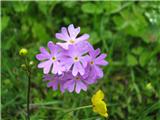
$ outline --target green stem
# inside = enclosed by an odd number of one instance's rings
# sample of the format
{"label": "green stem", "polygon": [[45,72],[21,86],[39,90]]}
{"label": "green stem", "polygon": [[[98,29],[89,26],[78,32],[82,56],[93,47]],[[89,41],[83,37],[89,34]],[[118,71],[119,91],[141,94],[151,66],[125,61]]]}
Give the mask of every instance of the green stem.
{"label": "green stem", "polygon": [[27,69],[26,70],[28,79],[28,83],[27,96],[27,120],[30,120],[30,93],[31,79],[31,70],[29,65],[29,61],[28,58],[25,58],[25,64]]}
{"label": "green stem", "polygon": [[60,107],[53,107],[42,105],[43,106],[39,105],[35,106],[37,105],[31,107],[38,107],[44,109],[57,110],[61,111],[65,113],[71,112],[74,111],[84,109],[93,107],[91,106],[93,105],[89,105],[75,108],[68,109],[64,109]]}
{"label": "green stem", "polygon": [[138,87],[135,82],[135,75],[133,69],[131,67],[131,78],[133,85],[134,88],[136,93],[137,93],[137,97],[140,104],[142,101],[142,97],[140,93],[140,91]]}
{"label": "green stem", "polygon": [[69,109],[64,112],[69,112],[78,110],[82,109],[91,108],[92,106],[93,105],[89,105],[85,106],[74,108]]}
{"label": "green stem", "polygon": [[27,120],[30,120],[30,90],[31,78],[31,74],[29,70],[28,73],[29,71],[28,78],[28,85],[27,98]]}

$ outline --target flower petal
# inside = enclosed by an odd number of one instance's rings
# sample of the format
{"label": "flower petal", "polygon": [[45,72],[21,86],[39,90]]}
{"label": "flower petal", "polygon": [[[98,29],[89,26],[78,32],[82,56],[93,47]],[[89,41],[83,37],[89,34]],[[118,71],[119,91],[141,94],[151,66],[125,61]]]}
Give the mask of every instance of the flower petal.
{"label": "flower petal", "polygon": [[69,44],[67,43],[57,43],[57,45],[58,45],[67,50],[68,50],[68,48]]}
{"label": "flower petal", "polygon": [[84,75],[85,72],[83,66],[79,63],[81,62],[77,62],[76,64],[78,71],[80,74],[80,75]]}
{"label": "flower petal", "polygon": [[64,89],[68,89],[69,92],[73,92],[74,90],[75,85],[75,81],[74,80],[70,80],[64,83]]}
{"label": "flower petal", "polygon": [[92,58],[96,58],[96,55],[97,57],[100,53],[100,49],[99,48],[95,50],[94,49],[90,50],[89,54]]}
{"label": "flower petal", "polygon": [[87,41],[83,41],[81,42],[77,42],[79,43],[75,44],[77,49],[80,51],[80,55],[82,55],[90,51],[91,47],[91,44]]}
{"label": "flower petal", "polygon": [[70,40],[70,38],[68,34],[67,29],[64,27],[61,28],[61,33],[56,33],[55,36],[56,38],[62,40],[66,41]]}
{"label": "flower petal", "polygon": [[87,56],[82,57],[80,61],[81,61],[84,68],[86,68],[89,61],[91,59],[90,56],[86,55]]}
{"label": "flower petal", "polygon": [[38,54],[36,55],[36,59],[40,60],[38,61],[49,59],[51,57],[45,54],[40,53],[42,54]]}
{"label": "flower petal", "polygon": [[64,27],[62,27],[61,30],[62,33],[65,37],[67,41],[71,39],[69,36],[69,34],[66,28]]}
{"label": "flower petal", "polygon": [[93,105],[97,104],[97,102],[102,101],[100,100],[104,99],[104,94],[102,90],[98,90],[92,97],[91,100]]}
{"label": "flower petal", "polygon": [[78,42],[87,40],[89,37],[89,35],[87,34],[83,34],[83,35],[77,38],[76,37],[76,41],[75,39],[76,43]]}
{"label": "flower petal", "polygon": [[64,61],[63,62],[63,63],[65,67],[66,71],[69,71],[72,65],[73,65],[73,61],[72,58],[68,58]]}
{"label": "flower petal", "polygon": [[44,74],[48,74],[50,70],[51,66],[53,62],[51,60],[47,60],[47,61],[39,63],[38,66],[38,68],[43,68],[43,70]]}
{"label": "flower petal", "polygon": [[52,87],[53,90],[57,90],[58,88],[58,81],[57,80],[53,80],[47,84],[48,87]]}
{"label": "flower petal", "polygon": [[103,76],[103,72],[101,68],[95,65],[94,64],[94,68],[98,77],[102,78]]}
{"label": "flower petal", "polygon": [[95,103],[94,110],[94,111],[100,114],[101,116],[108,117],[106,105],[107,104],[103,101],[99,101],[99,103],[98,101],[96,105]]}
{"label": "flower petal", "polygon": [[57,53],[56,48],[55,44],[51,41],[48,42],[48,47],[52,55],[54,55],[54,54],[56,51]]}
{"label": "flower petal", "polygon": [[80,80],[79,79],[76,83],[76,90],[75,88],[76,93],[80,93],[80,92],[82,88],[85,92],[87,89],[87,85],[85,84]]}
{"label": "flower petal", "polygon": [[57,74],[58,72],[59,75],[62,74],[63,69],[60,63],[57,61],[58,62],[54,62],[53,66],[52,71],[53,74]]}
{"label": "flower petal", "polygon": [[76,38],[80,31],[80,27],[76,28],[74,28],[73,24],[72,24],[68,26],[68,30],[71,38],[73,40]]}
{"label": "flower petal", "polygon": [[101,54],[100,56],[96,58],[96,61],[99,61],[105,59],[107,55],[105,54]]}
{"label": "flower petal", "polygon": [[76,63],[73,65],[73,69],[72,72],[73,76],[77,76],[78,72],[77,64]]}
{"label": "flower petal", "polygon": [[40,47],[40,51],[41,53],[46,55],[46,56],[50,57],[50,55],[48,51],[43,47]]}
{"label": "flower petal", "polygon": [[56,33],[55,36],[56,38],[64,41],[68,41],[68,40],[64,34],[60,33]]}
{"label": "flower petal", "polygon": [[53,80],[54,78],[54,76],[50,74],[45,74],[43,77],[44,81]]}
{"label": "flower petal", "polygon": [[104,60],[98,60],[100,61],[95,60],[95,64],[98,65],[105,65],[103,66],[108,65],[108,62]]}

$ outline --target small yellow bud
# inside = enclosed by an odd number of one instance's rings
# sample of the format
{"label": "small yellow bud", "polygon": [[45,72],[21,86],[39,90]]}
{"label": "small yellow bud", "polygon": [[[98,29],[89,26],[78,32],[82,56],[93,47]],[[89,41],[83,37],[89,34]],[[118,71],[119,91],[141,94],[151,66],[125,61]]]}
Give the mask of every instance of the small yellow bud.
{"label": "small yellow bud", "polygon": [[29,64],[31,66],[35,63],[32,61],[30,61]]}
{"label": "small yellow bud", "polygon": [[24,56],[27,55],[28,51],[27,49],[23,48],[21,50],[20,48],[19,54],[20,56]]}

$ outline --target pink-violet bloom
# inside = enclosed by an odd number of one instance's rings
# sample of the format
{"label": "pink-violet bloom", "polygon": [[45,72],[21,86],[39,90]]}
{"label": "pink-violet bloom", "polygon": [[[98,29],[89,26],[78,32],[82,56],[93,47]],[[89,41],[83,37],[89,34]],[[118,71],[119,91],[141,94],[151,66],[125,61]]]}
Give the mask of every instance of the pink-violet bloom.
{"label": "pink-violet bloom", "polygon": [[77,37],[80,32],[80,27],[74,28],[74,26],[75,25],[71,24],[68,26],[68,30],[66,27],[62,27],[61,30],[61,32],[60,33],[56,33],[55,36],[56,38],[61,40],[66,42],[61,43],[57,42],[59,43],[56,43],[65,49],[68,49],[69,45],[73,45],[83,41],[86,41],[89,37],[89,35],[88,34],[84,34],[81,36]]}
{"label": "pink-violet bloom", "polygon": [[92,72],[90,75],[89,71],[84,74],[83,76],[78,73],[77,76],[73,76],[71,71],[67,72],[66,72],[63,79],[65,80],[63,81],[65,81],[63,85],[64,89],[69,91],[70,92],[76,91],[74,92],[79,93],[80,93],[81,89],[82,90],[86,91],[88,86],[88,85],[96,83],[96,79],[93,75]]}
{"label": "pink-violet bloom", "polygon": [[47,85],[48,87],[52,87],[53,90],[57,90],[58,88],[59,87],[60,87],[60,91],[63,92],[65,91],[64,87],[64,83],[63,74],[61,75],[56,74],[56,75],[51,74],[48,74],[44,75],[44,81],[49,81]]}
{"label": "pink-violet bloom", "polygon": [[40,53],[36,55],[36,58],[41,62],[38,64],[38,68],[43,68],[44,77],[44,81],[48,81],[47,87],[52,87],[53,90],[58,90],[56,89],[60,88],[61,92],[67,91],[71,92],[75,91],[76,93],[80,93],[81,89],[82,90],[86,91],[88,86],[97,82],[97,80],[103,77],[103,71],[101,67],[107,65],[108,65],[108,63],[105,59],[107,55],[105,54],[101,54],[99,48],[95,50],[94,49],[92,45],[87,40],[89,37],[88,33],[81,36],[77,36],[80,32],[80,27],[75,28],[72,24],[67,27],[69,28],[63,27],[62,26],[61,31],[60,33],[56,33],[56,38],[64,41],[63,43],[61,42],[62,43],[53,44],[53,42],[48,42],[48,45],[49,51],[48,51],[43,47],[40,48]]}
{"label": "pink-violet bloom", "polygon": [[43,47],[40,48],[40,52],[42,53],[36,55],[36,58],[40,61],[42,61],[38,64],[38,68],[43,68],[43,70],[44,74],[48,74],[50,71],[51,69],[51,73],[55,74],[59,73],[57,74],[63,74],[61,73],[65,70],[64,68],[60,62],[61,56],[61,49],[58,45],[52,44],[54,43],[50,41],[49,43],[48,41],[48,47],[50,51],[50,53]]}
{"label": "pink-violet bloom", "polygon": [[99,48],[95,50],[92,48],[91,50],[90,48],[89,54],[90,58],[89,62],[89,66],[88,66],[91,72],[95,74],[93,75],[95,75],[99,78],[102,78],[103,76],[103,71],[100,67],[100,66],[104,66],[108,65],[108,63],[105,59],[107,55],[105,54],[100,54],[100,49]]}
{"label": "pink-violet bloom", "polygon": [[87,83],[86,83],[84,78],[79,74],[77,76],[73,76],[71,72],[70,71],[66,73],[65,78],[64,78],[66,82],[64,84],[64,89],[66,89],[70,92],[73,92],[75,90],[76,93],[80,93],[81,89],[82,90],[86,91],[87,89]]}
{"label": "pink-violet bloom", "polygon": [[[77,76],[78,73],[80,73],[80,75],[84,75],[85,71],[85,66],[86,68],[89,58],[89,56],[88,55],[84,55],[86,51],[85,50],[81,51],[82,50],[78,47],[74,45],[70,45],[69,48],[69,50],[68,50],[63,53],[62,62],[64,65],[67,71],[71,70],[73,75],[73,76]],[[72,71],[71,69],[72,67]]]}

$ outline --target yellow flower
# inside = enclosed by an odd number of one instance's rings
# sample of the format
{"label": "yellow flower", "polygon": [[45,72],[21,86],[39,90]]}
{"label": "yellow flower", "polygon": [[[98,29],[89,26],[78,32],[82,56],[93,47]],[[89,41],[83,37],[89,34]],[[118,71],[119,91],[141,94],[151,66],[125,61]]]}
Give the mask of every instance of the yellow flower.
{"label": "yellow flower", "polygon": [[24,48],[22,48],[21,50],[20,48],[19,55],[21,56],[25,56],[28,52],[28,50]]}
{"label": "yellow flower", "polygon": [[108,117],[107,109],[106,104],[103,100],[104,99],[104,95],[103,91],[99,90],[92,96],[91,102],[92,100],[93,110],[93,111],[100,114],[101,116]]}

